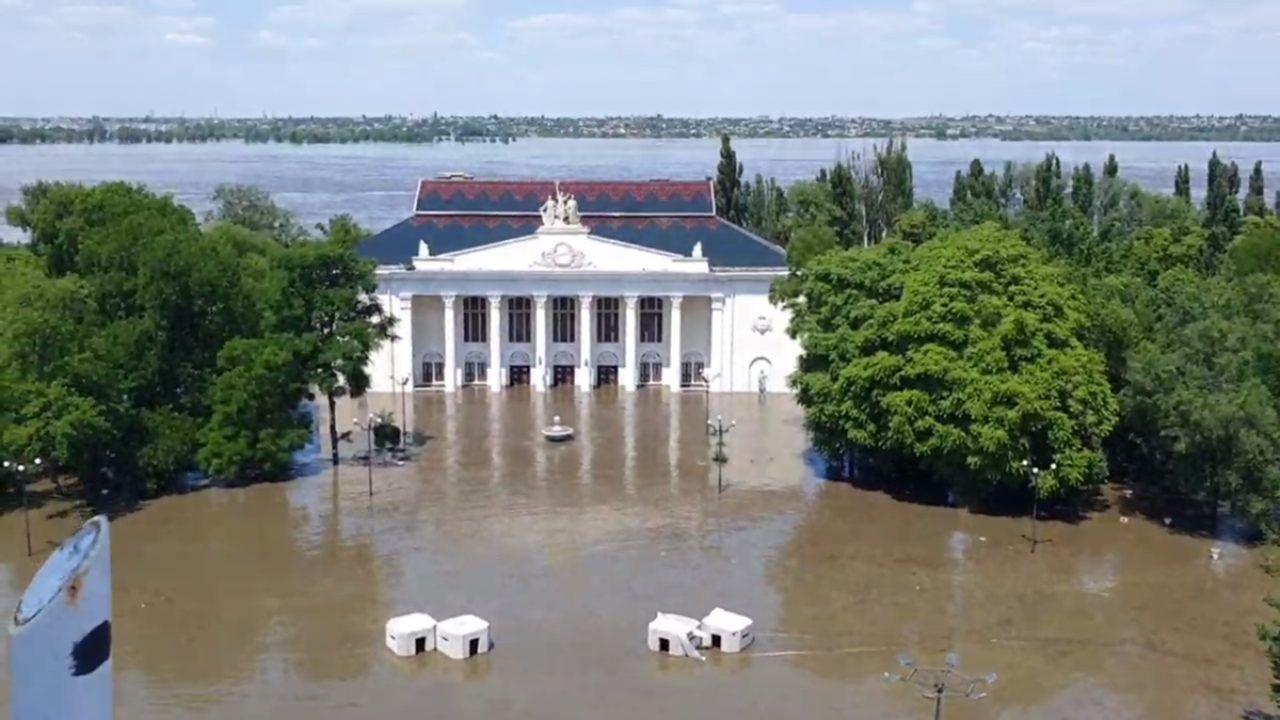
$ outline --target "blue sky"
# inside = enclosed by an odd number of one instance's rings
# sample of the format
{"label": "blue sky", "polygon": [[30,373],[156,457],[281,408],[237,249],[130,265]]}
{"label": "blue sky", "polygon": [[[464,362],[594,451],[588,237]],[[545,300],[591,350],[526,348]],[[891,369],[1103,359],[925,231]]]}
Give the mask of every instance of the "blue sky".
{"label": "blue sky", "polygon": [[209,115],[412,113],[755,115],[847,114],[881,116],[999,112],[1096,114],[1280,112],[1275,47],[1280,47],[1280,0],[0,0],[0,45],[8,71],[0,84],[0,114],[168,114]]}

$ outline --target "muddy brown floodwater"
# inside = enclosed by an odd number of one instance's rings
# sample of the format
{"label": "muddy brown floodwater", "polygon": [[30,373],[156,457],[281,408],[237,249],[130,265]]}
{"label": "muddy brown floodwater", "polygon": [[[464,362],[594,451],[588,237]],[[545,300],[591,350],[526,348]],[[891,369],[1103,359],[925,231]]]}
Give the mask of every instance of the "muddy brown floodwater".
{"label": "muddy brown floodwater", "polygon": [[[1267,666],[1253,632],[1270,585],[1253,552],[1230,545],[1211,563],[1213,541],[1181,536],[1139,516],[1122,525],[1114,508],[1079,524],[1041,523],[1041,533],[1053,539],[1032,555],[1021,538],[1027,521],[898,502],[885,495],[821,481],[808,452],[799,409],[786,397],[713,397],[712,412],[739,423],[729,438],[728,490],[718,496],[701,395],[523,395],[462,392],[453,400],[435,394],[411,398],[411,423],[430,438],[418,461],[404,467],[377,467],[372,501],[361,466],[248,489],[211,489],[156,501],[113,523],[117,705],[119,718],[539,718],[929,718],[932,707],[905,687],[882,681],[901,650],[936,663],[951,648],[962,654],[962,669],[1001,676],[987,699],[948,703],[946,718],[1235,718],[1266,705]],[[758,638],[747,654],[698,661],[652,655],[645,648],[645,627],[657,610],[700,616],[718,604],[755,618]],[[489,656],[458,663],[437,655],[396,659],[382,645],[384,621],[413,609],[440,617],[473,612],[493,622],[495,648]],[[52,544],[78,524],[47,506],[32,514],[38,558],[25,559],[20,511],[0,518],[0,606],[9,609]],[[552,446],[538,434],[556,413],[579,432],[575,442]],[[380,395],[367,404],[400,412],[400,399]],[[342,428],[367,408],[344,406]],[[8,708],[7,665],[0,679],[3,707]]]}

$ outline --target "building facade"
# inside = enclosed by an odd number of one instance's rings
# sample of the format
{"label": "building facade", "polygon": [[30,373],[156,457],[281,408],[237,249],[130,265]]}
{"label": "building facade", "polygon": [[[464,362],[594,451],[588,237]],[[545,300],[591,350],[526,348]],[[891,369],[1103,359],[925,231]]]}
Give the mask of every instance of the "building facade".
{"label": "building facade", "polygon": [[786,392],[800,349],[787,333],[789,315],[768,299],[771,284],[786,273],[784,250],[716,216],[712,182],[497,182],[449,179],[420,182],[413,216],[365,241],[360,253],[378,263],[379,299],[386,313],[397,318],[396,338],[376,350],[369,369],[375,393],[405,386],[450,392],[464,386],[553,388],[571,386],[583,391],[613,385],[628,391],[661,386],[676,392],[691,387],[717,392]]}

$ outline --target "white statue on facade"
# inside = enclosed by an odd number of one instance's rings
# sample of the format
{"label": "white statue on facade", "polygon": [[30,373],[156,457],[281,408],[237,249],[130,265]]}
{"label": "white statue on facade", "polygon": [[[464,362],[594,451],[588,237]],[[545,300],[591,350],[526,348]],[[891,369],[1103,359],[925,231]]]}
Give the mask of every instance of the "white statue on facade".
{"label": "white statue on facade", "polygon": [[566,202],[565,223],[571,226],[577,226],[581,224],[581,221],[578,204],[574,195],[570,194]]}
{"label": "white statue on facade", "polygon": [[560,217],[558,200],[548,196],[547,201],[541,206],[540,210],[543,226],[548,227],[558,225],[559,215]]}

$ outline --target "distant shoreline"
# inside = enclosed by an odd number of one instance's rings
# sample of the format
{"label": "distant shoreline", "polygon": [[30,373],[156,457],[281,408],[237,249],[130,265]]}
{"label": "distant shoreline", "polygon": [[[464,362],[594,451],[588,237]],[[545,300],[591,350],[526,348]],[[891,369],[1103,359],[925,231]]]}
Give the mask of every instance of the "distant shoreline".
{"label": "distant shoreline", "polygon": [[426,117],[242,118],[0,118],[0,145],[109,144],[198,144],[212,142],[306,145],[479,143],[510,143],[525,139],[712,139],[725,132],[736,139],[876,139],[890,136],[943,141],[990,140],[1017,142],[1280,142],[1280,116],[1243,116],[1075,117],[1061,116],[993,116],[886,119],[842,117],[808,118],[715,118],[607,117],[582,118],[435,116]]}

